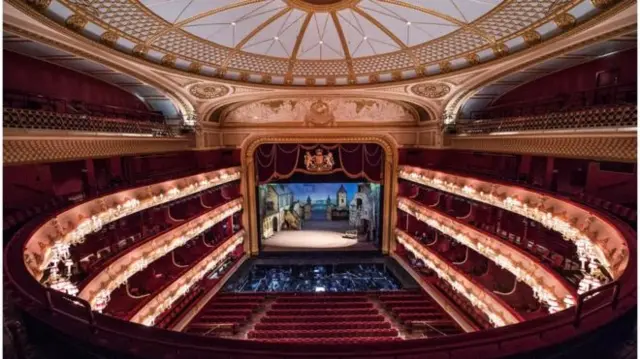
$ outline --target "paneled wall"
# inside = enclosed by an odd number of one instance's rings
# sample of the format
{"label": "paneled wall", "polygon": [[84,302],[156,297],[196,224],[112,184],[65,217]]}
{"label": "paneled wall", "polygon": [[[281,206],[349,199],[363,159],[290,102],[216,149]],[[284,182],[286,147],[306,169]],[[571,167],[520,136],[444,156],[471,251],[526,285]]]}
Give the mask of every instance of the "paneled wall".
{"label": "paneled wall", "polygon": [[33,94],[39,94],[47,97],[71,101],[78,101],[97,105],[114,106],[144,111],[148,110],[144,103],[132,94],[122,89],[92,77],[43,61],[8,51],[3,51],[4,61],[3,79],[4,91],[14,91]]}
{"label": "paneled wall", "polygon": [[519,87],[505,94],[494,102],[493,106],[507,106],[512,103],[531,102],[537,99],[547,99],[590,90],[600,86],[631,84],[636,82],[637,76],[637,50],[633,49],[614,54],[543,77]]}

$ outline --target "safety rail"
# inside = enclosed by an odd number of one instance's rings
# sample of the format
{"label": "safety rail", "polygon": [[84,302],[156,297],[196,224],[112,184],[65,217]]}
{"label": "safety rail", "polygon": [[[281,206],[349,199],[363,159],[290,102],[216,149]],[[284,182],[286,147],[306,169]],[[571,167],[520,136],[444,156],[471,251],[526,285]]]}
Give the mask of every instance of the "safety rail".
{"label": "safety rail", "polygon": [[595,107],[572,111],[556,112],[546,114],[493,119],[473,120],[457,120],[455,127],[458,135],[477,135],[497,133],[511,133],[535,131],[541,132],[561,130],[583,131],[593,129],[603,129],[621,131],[637,127],[637,105],[619,105]]}
{"label": "safety rail", "polygon": [[71,131],[103,133],[110,133],[122,135],[134,135],[150,137],[178,137],[180,133],[168,125],[160,123],[125,120],[116,118],[100,117],[85,115],[69,114],[35,110],[30,110],[10,108],[3,108],[3,129],[46,130]]}
{"label": "safety rail", "polygon": [[[582,318],[586,317],[600,310],[605,309],[610,306],[614,311],[617,306],[618,298],[620,291],[620,284],[617,280],[606,284],[602,286],[591,290],[584,293],[579,296],[575,308],[576,306],[574,321],[574,326],[578,327]],[[594,296],[608,289],[613,288],[611,300],[593,308],[583,313],[583,309],[585,301]]]}

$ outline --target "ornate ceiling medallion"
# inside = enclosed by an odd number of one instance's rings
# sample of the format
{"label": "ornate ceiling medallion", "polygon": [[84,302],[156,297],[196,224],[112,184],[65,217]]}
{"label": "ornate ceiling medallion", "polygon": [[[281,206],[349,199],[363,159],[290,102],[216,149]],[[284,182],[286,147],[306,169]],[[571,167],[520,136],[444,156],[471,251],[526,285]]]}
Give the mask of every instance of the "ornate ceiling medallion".
{"label": "ornate ceiling medallion", "polygon": [[219,85],[210,85],[196,84],[189,89],[189,92],[195,97],[201,99],[212,99],[224,96],[229,93],[229,88]]}
{"label": "ornate ceiling medallion", "polygon": [[415,94],[422,97],[429,98],[440,98],[446,96],[451,90],[449,86],[445,84],[439,83],[422,83],[411,87],[411,91]]}

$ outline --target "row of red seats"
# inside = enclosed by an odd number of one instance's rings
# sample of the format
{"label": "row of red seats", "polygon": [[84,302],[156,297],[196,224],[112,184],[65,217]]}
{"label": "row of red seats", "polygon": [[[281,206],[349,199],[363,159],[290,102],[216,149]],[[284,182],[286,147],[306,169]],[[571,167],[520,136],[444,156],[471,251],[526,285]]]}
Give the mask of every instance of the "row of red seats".
{"label": "row of red seats", "polygon": [[340,303],[342,302],[335,303],[325,303],[321,302],[307,303],[279,303],[275,302],[271,307],[273,309],[298,309],[302,310],[306,309],[325,308],[329,307],[333,309],[355,309],[372,308],[373,304],[369,302],[355,303]]}
{"label": "row of red seats", "polygon": [[398,337],[350,337],[346,338],[272,338],[265,338],[253,339],[266,342],[288,343],[295,344],[323,344],[327,343],[334,344],[342,344],[340,345],[379,342],[400,341],[404,339]]}
{"label": "row of red seats", "polygon": [[286,316],[278,316],[276,317],[266,316],[261,319],[261,323],[273,323],[314,322],[370,322],[383,321],[386,319],[381,315],[377,314],[375,315],[348,315],[326,316],[306,316],[302,315]]}
{"label": "row of red seats", "polygon": [[289,309],[277,310],[269,310],[266,314],[271,317],[276,316],[291,316],[295,315],[316,316],[341,315],[368,315],[377,314],[378,310],[374,308],[354,309],[336,309],[328,308],[326,309],[303,309],[293,310]]}
{"label": "row of red seats", "polygon": [[307,322],[303,323],[259,323],[255,325],[255,330],[293,330],[336,329],[390,329],[392,325],[388,322],[344,322],[340,323],[336,322]]}
{"label": "row of red seats", "polygon": [[394,337],[399,335],[396,329],[365,329],[343,330],[331,329],[333,330],[281,330],[275,331],[269,330],[265,331],[259,330],[255,330],[248,333],[248,338],[310,338],[353,337]]}
{"label": "row of red seats", "polygon": [[347,302],[351,303],[360,302],[368,302],[368,298],[363,296],[324,296],[322,297],[283,297],[279,297],[276,301],[276,303],[325,303],[329,302],[334,303],[340,303]]}
{"label": "row of red seats", "polygon": [[156,327],[165,328],[169,327],[173,322],[177,318],[182,314],[187,307],[203,294],[204,291],[202,287],[197,286],[197,288],[192,288],[185,296],[181,298],[166,312],[159,317],[159,321],[157,322]]}

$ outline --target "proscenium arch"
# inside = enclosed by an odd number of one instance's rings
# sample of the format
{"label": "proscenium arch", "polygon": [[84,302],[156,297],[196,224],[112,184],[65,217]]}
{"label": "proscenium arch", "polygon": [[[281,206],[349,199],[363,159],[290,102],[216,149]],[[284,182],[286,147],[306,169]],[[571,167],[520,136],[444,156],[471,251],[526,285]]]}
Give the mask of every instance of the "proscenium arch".
{"label": "proscenium arch", "polygon": [[273,132],[249,136],[243,142],[241,148],[241,163],[243,176],[241,185],[241,189],[244,201],[243,222],[249,236],[249,240],[245,242],[245,252],[255,255],[259,253],[259,246],[257,206],[257,200],[255,191],[256,177],[254,162],[254,153],[260,145],[269,143],[284,144],[309,143],[372,143],[380,145],[385,152],[384,176],[383,181],[384,191],[383,196],[381,249],[383,254],[387,254],[395,248],[395,240],[393,234],[396,222],[396,213],[395,209],[397,180],[396,179],[398,164],[398,146],[395,140],[389,135],[350,136],[335,132],[297,133],[293,132]]}

